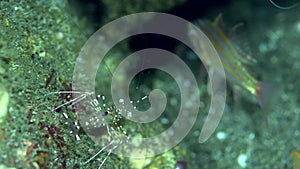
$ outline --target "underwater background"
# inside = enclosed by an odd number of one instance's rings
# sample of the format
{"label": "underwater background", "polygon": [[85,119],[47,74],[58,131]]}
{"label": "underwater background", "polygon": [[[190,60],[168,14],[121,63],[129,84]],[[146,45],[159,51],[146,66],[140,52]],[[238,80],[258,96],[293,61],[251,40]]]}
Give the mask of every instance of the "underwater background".
{"label": "underwater background", "polygon": [[[130,0],[126,1],[114,0],[90,0],[86,1],[72,0],[34,1],[0,0],[0,7],[0,169],[27,168],[98,168],[107,155],[106,150],[87,163],[84,163],[101,149],[79,126],[76,114],[71,105],[52,110],[56,107],[70,101],[71,93],[59,93],[59,91],[70,91],[72,87],[72,76],[76,59],[82,47],[91,35],[108,22],[128,14],[151,11],[169,13],[194,22],[200,19],[214,20],[221,12],[225,28],[234,33],[227,38],[238,46],[240,50],[254,58],[255,63],[240,66],[248,70],[257,80],[271,84],[270,91],[275,94],[268,101],[268,105],[263,108],[259,105],[257,97],[240,87],[228,81],[226,106],[220,123],[214,134],[205,143],[200,144],[198,138],[210,104],[210,98],[207,73],[201,62],[190,49],[178,41],[159,35],[138,35],[122,41],[111,49],[105,59],[105,69],[97,74],[96,83],[96,91],[106,96],[107,104],[113,106],[109,88],[111,75],[122,59],[134,52],[146,48],[162,48],[177,54],[192,70],[199,83],[201,103],[197,120],[189,134],[174,148],[160,155],[151,158],[133,159],[110,154],[101,168],[159,168],[196,169],[200,168],[237,169],[245,168],[290,169],[299,167],[300,159],[291,153],[300,150],[300,103],[299,77],[300,67],[299,48],[300,30],[299,5],[289,9],[279,9],[267,0],[191,0],[146,1]],[[189,102],[189,100],[180,100],[178,88],[175,81],[168,75],[160,71],[146,70],[137,75],[130,88],[130,94],[135,106],[146,110],[150,104],[146,101],[141,103],[136,101],[148,94],[154,88],[161,88],[167,95],[168,103],[164,113],[159,119],[148,124],[138,125],[126,121],[121,123],[137,137],[146,137],[155,135],[169,127],[176,118],[180,101]],[[284,6],[295,4],[298,2],[278,0],[276,4]],[[232,29],[241,22],[244,24],[236,29]],[[112,30],[112,34],[118,35],[118,30]],[[133,65],[141,63],[137,60]]]}

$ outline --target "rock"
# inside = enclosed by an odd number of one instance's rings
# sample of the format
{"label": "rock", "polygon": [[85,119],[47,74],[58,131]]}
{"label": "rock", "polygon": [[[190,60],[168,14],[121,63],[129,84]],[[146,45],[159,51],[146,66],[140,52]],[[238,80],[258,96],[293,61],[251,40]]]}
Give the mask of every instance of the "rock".
{"label": "rock", "polygon": [[4,122],[3,121],[3,120],[7,114],[9,99],[9,95],[5,88],[4,87],[0,85],[0,123]]}

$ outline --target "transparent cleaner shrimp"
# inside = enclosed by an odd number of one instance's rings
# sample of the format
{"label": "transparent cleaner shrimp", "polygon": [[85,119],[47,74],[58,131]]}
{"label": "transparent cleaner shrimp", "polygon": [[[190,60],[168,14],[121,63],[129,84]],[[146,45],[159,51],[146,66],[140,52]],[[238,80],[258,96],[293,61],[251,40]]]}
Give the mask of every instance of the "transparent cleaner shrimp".
{"label": "transparent cleaner shrimp", "polygon": [[[113,150],[114,150],[124,143],[128,141],[130,138],[127,133],[123,126],[119,124],[120,120],[122,119],[122,115],[120,113],[120,109],[118,109],[114,106],[107,107],[106,100],[104,95],[97,95],[97,97],[93,99],[92,96],[96,94],[93,92],[68,91],[67,91],[61,91],[57,92],[53,92],[46,95],[57,94],[77,94],[78,97],[73,98],[66,102],[54,108],[52,111],[55,111],[65,106],[71,106],[75,105],[80,102],[86,100],[91,105],[93,109],[92,114],[88,115],[88,119],[79,119],[81,125],[89,135],[91,135],[97,138],[100,130],[102,132],[99,134],[104,134],[103,131],[107,134],[103,137],[109,142],[104,146],[99,151],[86,161],[83,164],[85,165],[97,157],[97,156],[107,150],[107,154],[102,161],[98,168],[100,169],[104,164],[107,159],[111,154]],[[68,115],[64,112],[62,113],[65,119],[68,119]],[[81,140],[77,133],[75,136],[77,140]],[[77,122],[75,123],[77,129],[79,130],[79,126]],[[147,99],[147,96],[144,96],[141,100]],[[122,99],[118,101],[121,103],[124,101]],[[137,103],[141,101],[138,99]],[[119,134],[122,133],[122,136]],[[124,135],[126,136],[124,139]],[[133,101],[130,102],[133,103]]]}

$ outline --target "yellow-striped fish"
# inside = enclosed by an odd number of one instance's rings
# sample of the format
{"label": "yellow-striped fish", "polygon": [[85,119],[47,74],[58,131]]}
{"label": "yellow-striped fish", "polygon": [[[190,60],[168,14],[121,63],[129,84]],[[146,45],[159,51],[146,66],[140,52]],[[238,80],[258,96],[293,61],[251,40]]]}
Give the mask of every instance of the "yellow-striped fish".
{"label": "yellow-striped fish", "polygon": [[[230,39],[224,32],[222,29],[223,25],[221,13],[213,22],[208,20],[199,20],[195,23],[201,30],[209,39],[215,48],[218,53],[222,63],[225,71],[226,77],[232,83],[241,87],[257,97],[260,105],[263,107],[265,106],[264,91],[267,85],[263,83],[258,81],[254,76],[250,74],[247,68],[246,64],[254,61],[254,59],[242,52]],[[199,51],[203,54],[202,58],[206,61],[204,61],[208,69],[218,70],[214,64],[209,62],[209,57],[210,53],[205,52],[209,50],[205,50],[206,45],[202,45],[200,40],[196,38],[198,33],[190,31],[189,36],[191,39],[194,46],[199,49]]]}

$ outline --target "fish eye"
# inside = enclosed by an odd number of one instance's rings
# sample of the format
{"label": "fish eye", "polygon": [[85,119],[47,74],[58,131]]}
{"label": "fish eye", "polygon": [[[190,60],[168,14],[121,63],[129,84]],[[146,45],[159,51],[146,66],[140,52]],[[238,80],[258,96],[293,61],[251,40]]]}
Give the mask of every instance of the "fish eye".
{"label": "fish eye", "polygon": [[285,10],[291,9],[299,5],[299,3],[296,3],[292,5],[288,6],[281,6],[277,4],[272,0],[269,0],[270,3],[276,7],[280,9]]}

